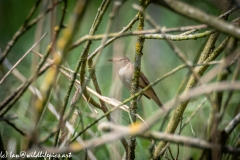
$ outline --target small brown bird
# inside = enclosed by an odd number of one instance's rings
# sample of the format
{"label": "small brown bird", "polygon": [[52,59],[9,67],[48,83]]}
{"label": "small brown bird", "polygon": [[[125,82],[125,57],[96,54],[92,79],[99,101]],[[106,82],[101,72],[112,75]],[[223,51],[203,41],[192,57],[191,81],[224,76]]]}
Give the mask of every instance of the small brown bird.
{"label": "small brown bird", "polygon": [[[110,61],[116,64],[118,68],[118,74],[121,81],[125,87],[129,90],[131,90],[132,77],[134,73],[134,65],[127,57],[123,56],[121,57],[116,57],[107,61]],[[142,94],[147,97],[149,99],[153,99],[156,104],[160,107],[164,107],[161,105],[163,105],[162,103],[156,94],[152,87],[151,87]],[[146,77],[143,73],[144,72],[141,72],[139,78],[139,89],[142,89],[146,87],[150,83]]]}

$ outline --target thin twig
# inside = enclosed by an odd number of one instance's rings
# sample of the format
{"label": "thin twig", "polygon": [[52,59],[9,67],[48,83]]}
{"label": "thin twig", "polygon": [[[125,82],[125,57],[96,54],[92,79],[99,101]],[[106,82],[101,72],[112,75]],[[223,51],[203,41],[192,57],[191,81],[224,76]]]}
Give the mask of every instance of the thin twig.
{"label": "thin twig", "polygon": [[4,76],[1,80],[0,83],[1,84],[5,79],[12,71],[14,69],[15,69],[18,64],[26,57],[37,44],[41,41],[42,41],[42,39],[48,34],[47,33],[43,34],[43,36],[38,40],[36,40],[38,41],[34,43],[32,47],[30,47],[26,53],[15,63],[12,67]]}
{"label": "thin twig", "polygon": [[[18,30],[19,31],[15,32],[14,36],[12,38],[8,43],[8,44],[4,50],[0,58],[0,64],[2,63],[12,48],[13,46],[20,37],[28,30],[33,26],[43,17],[57,5],[63,1],[60,0],[58,1],[54,4],[54,5],[50,7],[42,14],[37,17],[27,24],[25,24],[25,22],[26,22],[30,21],[26,19],[24,23]],[[33,14],[33,13],[31,9],[32,14],[31,12],[29,15]],[[33,17],[31,16],[27,17],[29,18]]]}
{"label": "thin twig", "polygon": [[[105,47],[112,43],[112,42],[118,38],[119,37],[114,37],[110,39],[107,41],[107,42],[100,46],[92,53],[88,56],[88,60],[93,58],[99,51],[100,50]],[[127,26],[123,28],[124,29],[120,31],[119,34],[121,34],[132,28],[133,24],[140,18],[136,15],[130,22]]]}
{"label": "thin twig", "polygon": [[[193,19],[217,29],[218,30],[222,32],[237,38],[240,38],[240,29],[232,24],[229,23],[214,16],[212,16],[204,12],[199,9],[185,3],[181,1],[170,0],[158,1],[160,0],[155,0],[152,2],[159,4],[160,4],[164,3],[166,7],[167,6],[172,9],[176,12],[182,15],[191,19]],[[189,14],[190,13],[192,14]]]}

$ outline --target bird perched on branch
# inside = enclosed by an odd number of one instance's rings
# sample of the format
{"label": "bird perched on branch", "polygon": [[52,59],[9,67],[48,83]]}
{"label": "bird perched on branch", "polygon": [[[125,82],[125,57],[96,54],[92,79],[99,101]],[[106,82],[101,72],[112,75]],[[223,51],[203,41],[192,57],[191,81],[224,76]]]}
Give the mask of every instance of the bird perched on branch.
{"label": "bird perched on branch", "polygon": [[[116,64],[118,69],[118,75],[121,81],[125,87],[129,90],[131,90],[132,76],[133,78],[134,70],[134,64],[129,60],[130,59],[124,56],[120,56],[122,57],[116,57],[112,59],[108,60]],[[154,101],[157,105],[163,109],[163,105],[162,103],[156,94],[152,87],[149,88],[149,89],[143,92],[143,95],[150,99],[154,100]],[[150,83],[146,77],[143,73],[144,72],[140,72],[139,81],[139,89],[142,89],[149,85]]]}

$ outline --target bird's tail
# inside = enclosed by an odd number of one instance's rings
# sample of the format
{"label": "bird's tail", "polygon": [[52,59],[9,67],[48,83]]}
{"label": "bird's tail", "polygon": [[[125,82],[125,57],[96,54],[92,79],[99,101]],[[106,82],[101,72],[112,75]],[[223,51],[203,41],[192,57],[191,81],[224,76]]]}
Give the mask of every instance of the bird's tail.
{"label": "bird's tail", "polygon": [[163,104],[159,98],[157,97],[159,96],[153,96],[152,98],[157,105],[164,111],[167,109],[163,106]]}

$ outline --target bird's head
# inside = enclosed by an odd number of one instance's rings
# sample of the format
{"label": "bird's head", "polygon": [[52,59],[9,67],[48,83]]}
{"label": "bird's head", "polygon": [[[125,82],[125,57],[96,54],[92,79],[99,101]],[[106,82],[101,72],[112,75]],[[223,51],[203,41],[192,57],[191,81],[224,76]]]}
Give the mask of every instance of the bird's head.
{"label": "bird's head", "polygon": [[123,67],[131,61],[126,57],[124,56],[121,57],[114,57],[113,59],[107,60],[114,63],[118,66],[121,67]]}

